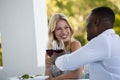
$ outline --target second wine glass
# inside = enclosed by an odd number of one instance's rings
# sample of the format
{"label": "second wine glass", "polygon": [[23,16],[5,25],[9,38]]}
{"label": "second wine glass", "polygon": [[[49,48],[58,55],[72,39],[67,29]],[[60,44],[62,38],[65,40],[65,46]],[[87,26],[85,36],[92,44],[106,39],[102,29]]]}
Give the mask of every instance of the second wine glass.
{"label": "second wine glass", "polygon": [[53,45],[57,47],[53,50],[57,53],[62,53],[64,50],[64,45],[63,40],[59,40],[57,44],[56,42],[56,45]]}

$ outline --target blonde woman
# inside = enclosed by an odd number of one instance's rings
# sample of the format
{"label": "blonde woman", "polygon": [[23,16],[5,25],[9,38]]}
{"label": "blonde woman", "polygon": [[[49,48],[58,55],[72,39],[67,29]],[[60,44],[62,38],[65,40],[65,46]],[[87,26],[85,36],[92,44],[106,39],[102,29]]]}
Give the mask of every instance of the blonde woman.
{"label": "blonde woman", "polygon": [[77,79],[82,77],[83,68],[82,67],[73,71],[62,71],[58,69],[54,63],[54,60],[61,55],[68,54],[69,54],[74,51],[80,48],[81,47],[81,43],[73,38],[73,30],[70,24],[70,23],[65,15],[61,13],[56,13],[58,14],[54,14],[50,19],[49,24],[48,38],[49,36],[48,41],[48,48],[51,48],[49,49],[53,48],[52,42],[55,41],[56,41],[57,44],[58,42],[58,41],[62,40],[64,45],[64,52],[60,53],[60,55],[59,55],[56,53],[51,56],[51,57],[47,54],[46,53],[45,66],[45,75],[47,75],[50,77],[46,80],[57,80],[72,79]]}

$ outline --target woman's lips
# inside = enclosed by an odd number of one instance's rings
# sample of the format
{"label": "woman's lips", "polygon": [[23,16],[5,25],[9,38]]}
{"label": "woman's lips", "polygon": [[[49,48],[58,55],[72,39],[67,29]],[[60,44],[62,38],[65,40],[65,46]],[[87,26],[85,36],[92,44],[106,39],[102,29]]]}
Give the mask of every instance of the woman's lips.
{"label": "woman's lips", "polygon": [[66,36],[61,36],[62,39],[66,39],[68,37]]}

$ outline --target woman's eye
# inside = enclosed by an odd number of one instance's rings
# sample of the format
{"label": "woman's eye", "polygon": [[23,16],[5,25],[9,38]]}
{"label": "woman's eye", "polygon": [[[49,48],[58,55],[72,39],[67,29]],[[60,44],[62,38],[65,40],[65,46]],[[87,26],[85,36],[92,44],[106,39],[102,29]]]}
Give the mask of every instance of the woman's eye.
{"label": "woman's eye", "polygon": [[65,27],[65,29],[66,29],[70,27]]}
{"label": "woman's eye", "polygon": [[58,27],[54,30],[57,30],[68,29],[69,27],[70,26],[66,26],[62,28],[60,27]]}
{"label": "woman's eye", "polygon": [[61,30],[61,28],[57,28],[54,30]]}
{"label": "woman's eye", "polygon": [[68,29],[70,27],[66,26],[65,29]]}

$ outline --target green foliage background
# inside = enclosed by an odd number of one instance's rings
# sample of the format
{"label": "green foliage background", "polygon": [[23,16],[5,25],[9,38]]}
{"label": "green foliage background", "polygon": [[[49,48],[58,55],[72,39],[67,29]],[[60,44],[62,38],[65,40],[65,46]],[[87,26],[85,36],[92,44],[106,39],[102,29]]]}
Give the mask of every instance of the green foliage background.
{"label": "green foliage background", "polygon": [[115,13],[116,19],[116,21],[114,25],[114,28],[117,34],[118,33],[120,36],[120,0],[46,0],[47,4],[47,9],[48,21],[49,19],[53,14],[58,13],[64,13],[69,19],[75,32],[74,34],[75,38],[79,40],[80,41],[82,45],[86,44],[87,40],[86,39],[86,30],[85,32],[86,19],[91,10],[96,7],[101,6],[107,6],[113,9]]}

